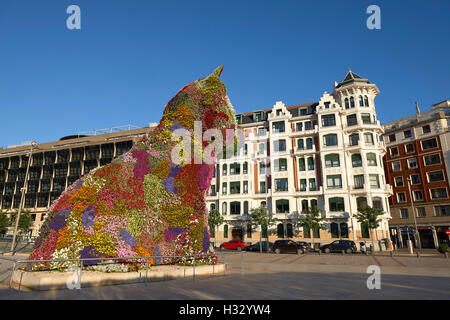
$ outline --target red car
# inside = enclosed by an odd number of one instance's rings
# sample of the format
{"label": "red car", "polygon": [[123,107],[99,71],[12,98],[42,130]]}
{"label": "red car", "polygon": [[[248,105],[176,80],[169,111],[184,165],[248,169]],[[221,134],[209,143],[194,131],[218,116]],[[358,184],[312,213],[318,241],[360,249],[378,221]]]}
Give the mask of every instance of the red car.
{"label": "red car", "polygon": [[246,247],[246,243],[241,240],[232,240],[221,244],[220,247],[221,250],[228,249],[241,251],[242,249]]}

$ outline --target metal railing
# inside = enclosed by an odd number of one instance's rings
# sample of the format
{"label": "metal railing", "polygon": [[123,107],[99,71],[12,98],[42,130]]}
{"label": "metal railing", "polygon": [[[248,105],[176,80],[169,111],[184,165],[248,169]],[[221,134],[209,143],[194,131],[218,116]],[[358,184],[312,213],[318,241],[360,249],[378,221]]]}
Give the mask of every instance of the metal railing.
{"label": "metal railing", "polygon": [[[22,260],[15,260],[1,256],[0,260],[4,260],[12,262],[13,266],[9,283],[9,289],[11,289],[13,284],[14,273],[18,270],[17,266],[20,264],[39,264],[47,262],[49,263],[62,262],[75,262],[74,265],[44,270],[41,271],[51,271],[76,267],[79,267],[80,272],[79,277],[79,283],[81,289],[81,275],[83,267],[85,261],[101,261],[102,265],[104,261],[119,260],[141,260],[146,264],[145,273],[145,279],[144,283],[148,282],[149,259],[153,259],[153,261],[158,258],[162,259],[166,258],[173,259],[180,258],[180,260],[172,262],[165,264],[158,264],[161,265],[175,265],[181,263],[185,263],[192,259],[193,275],[193,282],[196,278],[196,261],[196,257],[204,258],[210,256],[214,256],[223,255],[224,259],[224,269],[223,274],[226,274],[227,265],[225,259],[226,254],[240,254],[240,259],[241,273],[242,275],[242,251],[238,252],[217,252],[206,254],[197,254],[177,256],[167,256],[155,255],[151,256],[115,257],[103,257],[87,258],[65,259],[52,259],[32,260],[28,259]],[[214,268],[215,264],[212,264],[213,268],[213,275],[214,273]],[[19,291],[20,289],[21,283],[19,283]],[[183,257],[187,260],[181,260]],[[101,265],[100,263],[95,265]]]}

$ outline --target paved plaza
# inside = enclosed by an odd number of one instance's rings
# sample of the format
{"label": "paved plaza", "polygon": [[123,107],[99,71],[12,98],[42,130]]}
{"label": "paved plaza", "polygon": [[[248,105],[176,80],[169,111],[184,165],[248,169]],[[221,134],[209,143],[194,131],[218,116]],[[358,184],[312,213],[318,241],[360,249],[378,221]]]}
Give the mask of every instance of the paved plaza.
{"label": "paved plaza", "polygon": [[[10,289],[4,284],[0,285],[0,299],[176,299],[212,299],[216,300],[245,299],[412,299],[450,299],[450,260],[440,256],[418,257],[363,256],[358,254],[352,255],[331,254],[327,255],[307,254],[303,255],[289,254],[276,255],[245,252],[241,254],[230,254],[220,257],[221,262],[227,263],[227,273],[211,276],[197,277],[195,281],[191,278],[144,284],[119,285],[115,286],[39,292],[21,291]],[[368,266],[379,266],[381,273],[381,289],[368,290],[366,281],[370,275],[366,273]],[[1,261],[0,270],[0,282],[9,280],[11,265]]]}

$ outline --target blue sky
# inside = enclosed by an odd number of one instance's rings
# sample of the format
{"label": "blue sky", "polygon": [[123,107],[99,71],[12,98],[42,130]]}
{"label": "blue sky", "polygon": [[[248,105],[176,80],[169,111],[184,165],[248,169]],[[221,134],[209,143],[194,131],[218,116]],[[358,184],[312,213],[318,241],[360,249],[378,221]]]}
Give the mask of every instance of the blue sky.
{"label": "blue sky", "polygon": [[[383,123],[414,113],[417,99],[422,110],[427,110],[433,104],[450,98],[449,19],[450,1],[375,1],[353,0],[331,1],[258,1],[246,0],[210,1],[64,0],[46,1],[0,0],[0,148],[34,139],[40,143],[56,140],[64,136],[90,130],[128,124],[143,126],[160,119],[164,106],[177,91],[187,83],[207,75],[219,64],[225,67],[221,77],[227,86],[230,99],[238,113],[269,107],[280,100],[289,105],[318,101],[325,90],[331,92],[334,81],[341,81],[349,69],[377,84],[381,92],[376,101],[377,116]],[[66,7],[76,3],[81,9],[81,30],[67,30],[66,25]],[[368,30],[366,9],[371,3],[381,7],[381,30]]]}

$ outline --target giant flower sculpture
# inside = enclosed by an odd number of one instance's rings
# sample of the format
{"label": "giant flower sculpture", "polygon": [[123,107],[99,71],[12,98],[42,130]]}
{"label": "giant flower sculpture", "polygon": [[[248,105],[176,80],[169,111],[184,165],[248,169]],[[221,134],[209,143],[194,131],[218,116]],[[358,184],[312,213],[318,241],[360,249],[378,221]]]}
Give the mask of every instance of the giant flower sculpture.
{"label": "giant flower sculpture", "polygon": [[[132,149],[109,164],[93,170],[65,190],[49,209],[47,218],[42,226],[30,257],[34,260],[80,258],[101,258],[130,256],[141,257],[156,255],[169,256],[209,253],[208,212],[205,205],[205,192],[209,189],[215,161],[203,161],[203,150],[208,145],[208,141],[199,140],[195,132],[199,126],[202,134],[209,129],[219,129],[223,133],[235,127],[235,113],[227,96],[225,87],[219,78],[222,71],[220,66],[209,76],[190,83],[178,92],[167,104],[159,125],[134,143]],[[180,259],[156,258],[149,261],[137,260],[143,263],[161,264],[179,262]],[[48,263],[31,264],[34,269],[46,268],[53,265]],[[208,255],[203,258],[205,263],[215,263],[216,256]],[[185,132],[189,136],[187,147],[179,147],[187,140],[179,132]],[[88,265],[96,264],[99,260],[90,260],[83,264]],[[195,156],[200,157],[200,162],[192,161]],[[213,158],[219,155],[213,152]],[[200,144],[202,148],[194,148]]]}

